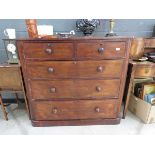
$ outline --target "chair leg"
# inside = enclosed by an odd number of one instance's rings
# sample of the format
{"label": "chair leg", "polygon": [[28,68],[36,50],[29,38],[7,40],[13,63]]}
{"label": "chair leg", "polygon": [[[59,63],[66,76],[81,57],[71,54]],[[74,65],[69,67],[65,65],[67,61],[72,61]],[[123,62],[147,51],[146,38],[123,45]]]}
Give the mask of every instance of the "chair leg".
{"label": "chair leg", "polygon": [[3,114],[4,114],[5,120],[8,120],[6,109],[3,103],[1,93],[0,96],[0,102]]}

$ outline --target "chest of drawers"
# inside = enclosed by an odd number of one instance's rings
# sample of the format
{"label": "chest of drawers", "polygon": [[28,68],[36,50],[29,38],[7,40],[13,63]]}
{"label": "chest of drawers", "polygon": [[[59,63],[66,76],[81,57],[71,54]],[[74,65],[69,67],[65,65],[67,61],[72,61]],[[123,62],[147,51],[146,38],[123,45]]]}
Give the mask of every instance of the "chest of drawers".
{"label": "chest of drawers", "polygon": [[123,93],[127,69],[130,44],[130,39],[126,38],[95,38],[81,38],[59,39],[23,39],[17,40],[17,45],[25,83],[30,112],[31,121],[33,126],[44,126],[67,125],[79,125],[102,124],[118,124],[121,118],[120,113]]}

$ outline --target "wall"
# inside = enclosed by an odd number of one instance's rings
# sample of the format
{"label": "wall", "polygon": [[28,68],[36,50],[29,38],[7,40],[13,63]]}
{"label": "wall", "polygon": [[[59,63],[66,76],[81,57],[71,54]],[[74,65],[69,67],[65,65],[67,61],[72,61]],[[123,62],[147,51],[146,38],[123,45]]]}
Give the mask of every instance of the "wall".
{"label": "wall", "polygon": [[[128,36],[145,37],[149,37],[152,35],[153,27],[155,24],[155,19],[130,19],[117,19],[116,22],[115,27],[114,29],[117,34],[123,36]],[[26,29],[25,20],[23,19],[0,19],[0,63],[5,62],[6,60],[6,55],[2,39],[6,37],[4,35],[3,33],[4,29],[9,28],[15,28],[16,30],[16,34],[18,38],[23,37],[27,37],[28,35]],[[76,30],[76,19],[46,19],[48,20],[43,19],[39,19],[37,20],[38,24],[52,24],[54,27],[54,32],[68,32],[71,30]],[[108,28],[109,24],[108,20],[101,20],[101,23],[99,27],[98,27],[93,35],[98,36],[106,36],[104,35],[108,32]],[[78,32],[75,33],[78,35],[82,35],[82,33]]]}

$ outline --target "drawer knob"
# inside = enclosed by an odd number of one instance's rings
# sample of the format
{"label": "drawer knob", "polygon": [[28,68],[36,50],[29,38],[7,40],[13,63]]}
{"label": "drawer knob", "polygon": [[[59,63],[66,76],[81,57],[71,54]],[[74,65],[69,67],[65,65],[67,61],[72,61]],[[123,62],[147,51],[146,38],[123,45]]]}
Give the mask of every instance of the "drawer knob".
{"label": "drawer knob", "polygon": [[100,108],[98,107],[96,107],[95,110],[95,112],[100,112]]}
{"label": "drawer knob", "polygon": [[97,86],[96,89],[97,92],[99,92],[103,89],[99,86]]}
{"label": "drawer knob", "polygon": [[54,88],[50,88],[50,93],[55,93],[56,92],[56,88],[52,87]]}
{"label": "drawer knob", "polygon": [[101,46],[98,50],[99,53],[103,53],[104,52],[104,48],[102,47]]}
{"label": "drawer knob", "polygon": [[53,108],[53,110],[52,110],[55,115],[58,111],[58,109],[57,108]]}
{"label": "drawer knob", "polygon": [[102,66],[98,66],[97,68],[97,72],[102,72],[103,71],[103,67]]}
{"label": "drawer knob", "polygon": [[145,69],[145,72],[146,74],[149,73],[149,69]]}
{"label": "drawer knob", "polygon": [[48,72],[53,73],[54,72],[54,68],[50,67],[48,68]]}
{"label": "drawer knob", "polygon": [[47,48],[46,50],[45,50],[47,54],[52,54],[52,49]]}

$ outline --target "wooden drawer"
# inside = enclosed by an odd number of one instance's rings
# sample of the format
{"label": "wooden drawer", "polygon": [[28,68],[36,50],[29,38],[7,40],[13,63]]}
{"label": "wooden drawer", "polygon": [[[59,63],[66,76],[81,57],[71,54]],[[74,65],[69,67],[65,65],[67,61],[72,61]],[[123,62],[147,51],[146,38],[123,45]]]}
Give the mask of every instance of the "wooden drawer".
{"label": "wooden drawer", "polygon": [[148,38],[150,39],[145,38],[144,40],[145,46],[145,48],[155,48],[155,39],[153,38]]}
{"label": "wooden drawer", "polygon": [[126,48],[125,46],[125,42],[95,42],[93,43],[78,43],[77,46],[77,56],[78,58],[82,58],[99,59],[105,59],[118,58],[125,57],[126,53],[125,52]]}
{"label": "wooden drawer", "polygon": [[25,58],[38,59],[61,60],[65,59],[70,60],[73,58],[73,44],[71,43],[49,43],[51,42],[47,43],[38,43],[32,42],[34,43],[24,43],[24,54]]}
{"label": "wooden drawer", "polygon": [[106,97],[111,98],[111,97],[116,98],[118,97],[119,91],[120,80],[118,79],[114,79],[110,80],[62,80],[55,80],[43,81],[39,80],[29,81],[30,85],[31,95],[32,95],[32,99],[58,99],[73,98],[77,99],[86,98],[91,98],[89,99],[96,98],[102,98]]}
{"label": "wooden drawer", "polygon": [[29,77],[32,78],[93,78],[112,77],[119,78],[121,75],[124,63],[124,61],[122,60],[104,60],[100,61],[61,61],[41,62],[27,62],[26,67],[27,65],[27,72]]}
{"label": "wooden drawer", "polygon": [[21,78],[20,67],[13,67],[7,66],[9,67],[2,67],[4,66],[0,67],[0,91],[1,89],[4,90],[15,90],[19,91],[22,90],[22,85]]}
{"label": "wooden drawer", "polygon": [[140,65],[142,66],[137,66],[135,72],[135,77],[155,77],[155,66],[150,67],[152,66],[144,66]]}
{"label": "wooden drawer", "polygon": [[33,110],[32,111],[32,119],[35,120],[61,120],[80,119],[84,119],[103,118],[114,118],[116,117],[117,103],[119,101],[115,100],[78,100],[76,101],[49,101],[39,102],[35,102],[32,104],[31,105]]}

